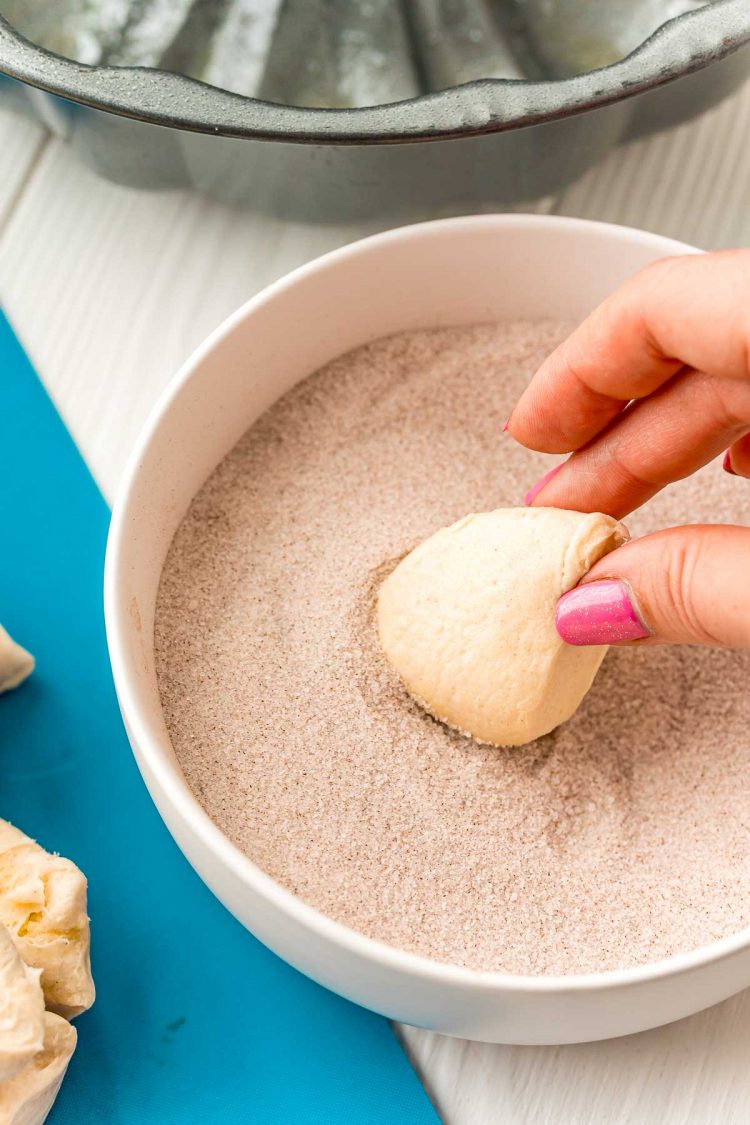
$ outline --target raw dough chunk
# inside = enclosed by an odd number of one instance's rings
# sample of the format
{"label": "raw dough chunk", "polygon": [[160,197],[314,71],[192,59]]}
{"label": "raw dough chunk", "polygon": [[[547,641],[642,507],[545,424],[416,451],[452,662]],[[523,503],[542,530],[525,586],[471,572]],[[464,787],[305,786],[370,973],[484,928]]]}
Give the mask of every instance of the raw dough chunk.
{"label": "raw dough chunk", "polygon": [[68,859],[48,853],[31,839],[6,821],[0,820],[0,925],[6,926],[23,960],[29,965],[42,970],[41,983],[47,1007],[69,1019],[90,1007],[94,1000],[95,992],[90,965],[90,931],[87,910],[87,881],[82,872]]}
{"label": "raw dough chunk", "polygon": [[4,628],[0,625],[0,693],[17,687],[30,674],[34,667],[34,657],[14,641]]}
{"label": "raw dough chunk", "polygon": [[568,647],[556,633],[554,618],[556,600],[575,585],[598,559],[628,539],[627,529],[609,516],[546,508],[522,508],[470,515],[439,531],[406,556],[381,586],[376,614],[383,651],[413,697],[435,717],[482,742],[508,746],[525,744],[549,732],[572,716],[589,688],[607,650],[606,646]]}
{"label": "raw dough chunk", "polygon": [[44,1015],[44,1039],[41,1048],[26,1066],[10,1080],[0,1085],[0,1121],[5,1125],[43,1125],[55,1100],[77,1041],[77,1034],[74,1028],[60,1016],[46,1011]]}
{"label": "raw dough chunk", "polygon": [[[28,1064],[41,1048],[44,1034],[44,999],[39,981],[40,971],[28,967],[23,961],[7,931],[0,924],[0,1087]],[[0,1113],[0,1122],[5,1120]]]}

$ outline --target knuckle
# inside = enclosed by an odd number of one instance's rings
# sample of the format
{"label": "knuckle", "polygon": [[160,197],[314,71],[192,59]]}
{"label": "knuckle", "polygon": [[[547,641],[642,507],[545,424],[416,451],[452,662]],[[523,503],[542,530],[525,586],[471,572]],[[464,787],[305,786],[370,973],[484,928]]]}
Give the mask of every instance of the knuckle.
{"label": "knuckle", "polygon": [[613,448],[609,453],[609,466],[616,478],[618,492],[622,490],[631,494],[636,493],[640,494],[651,493],[661,485],[660,481],[652,478],[642,470],[630,464],[625,455],[618,448]]}
{"label": "knuckle", "polygon": [[678,538],[667,553],[666,566],[662,572],[663,589],[662,594],[667,623],[679,637],[689,636],[699,643],[714,646],[722,643],[711,627],[710,622],[705,620],[700,609],[700,602],[693,596],[698,584],[696,580],[701,567],[701,540],[697,537],[692,536],[688,538]]}
{"label": "knuckle", "polygon": [[694,259],[692,255],[673,255],[663,257],[656,260],[644,267],[634,276],[633,280],[644,293],[660,292],[664,286],[672,283],[673,278],[682,276],[685,270],[690,268]]}
{"label": "knuckle", "polygon": [[703,392],[706,396],[708,406],[717,426],[724,432],[745,432],[750,421],[750,383],[730,380],[718,380],[704,374],[700,374],[695,377],[700,380]]}
{"label": "knuckle", "polygon": [[[584,430],[589,431],[609,422],[619,402],[610,395],[596,389],[588,372],[584,373],[576,360],[568,363],[568,372],[579,393],[573,396],[566,406],[565,418],[573,433],[578,434]],[[619,400],[622,406],[626,400]]]}
{"label": "knuckle", "polygon": [[632,280],[632,284],[646,287],[650,287],[654,285],[660,285],[666,273],[672,270],[675,258],[667,256],[655,260],[651,262],[637,271]]}
{"label": "knuckle", "polygon": [[745,311],[743,311],[738,332],[739,361],[741,374],[744,379],[750,381],[750,315]]}

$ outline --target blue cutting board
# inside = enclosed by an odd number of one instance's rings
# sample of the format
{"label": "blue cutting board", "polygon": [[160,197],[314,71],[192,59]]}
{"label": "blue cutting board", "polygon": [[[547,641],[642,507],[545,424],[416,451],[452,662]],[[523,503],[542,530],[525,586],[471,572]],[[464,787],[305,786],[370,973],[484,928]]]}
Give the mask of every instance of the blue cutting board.
{"label": "blue cutting board", "polygon": [[115,1122],[124,1125],[220,1125],[237,1122],[265,1125],[320,1122],[377,1125],[435,1123],[436,1115],[387,1021],[334,995],[290,968],[244,930],[206,889],[172,841],[153,806],[134,763],[116,703],[105,642],[102,606],[102,575],[109,511],[63,424],[6,322],[0,313],[0,622],[37,657],[37,671],[21,688],[0,698],[0,813],[51,849],[70,857],[88,874],[93,966],[98,995],[94,1008],[78,1019],[79,1045],[49,1122],[60,1125]]}

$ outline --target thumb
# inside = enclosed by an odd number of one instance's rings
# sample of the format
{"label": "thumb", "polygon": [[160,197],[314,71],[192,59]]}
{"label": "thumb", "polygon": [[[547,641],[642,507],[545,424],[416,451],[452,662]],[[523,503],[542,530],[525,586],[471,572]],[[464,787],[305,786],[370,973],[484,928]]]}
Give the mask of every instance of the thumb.
{"label": "thumb", "polygon": [[615,644],[636,641],[644,643],[686,643],[733,647],[750,647],[750,528],[724,525],[699,525],[667,529],[630,542],[598,561],[578,586],[558,599],[555,624],[562,639],[572,645]]}

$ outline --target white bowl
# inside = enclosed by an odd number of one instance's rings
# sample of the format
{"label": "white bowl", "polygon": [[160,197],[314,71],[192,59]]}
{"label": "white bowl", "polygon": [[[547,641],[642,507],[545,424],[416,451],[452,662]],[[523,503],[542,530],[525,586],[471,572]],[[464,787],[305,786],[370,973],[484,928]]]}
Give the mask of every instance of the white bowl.
{"label": "white bowl", "polygon": [[654,964],[618,971],[560,977],[525,977],[440,964],[369,939],[320,914],[269,878],[228,840],[203,811],[183,778],[165,727],[154,670],[152,635],[157,584],[171,538],[198,488],[253,421],[290,387],[326,362],[356,345],[396,331],[519,317],[581,318],[628,275],[660,256],[693,251],[689,247],[640,231],[562,218],[487,216],[427,223],[372,237],[320,258],[266,289],[223,323],[186,363],[154,410],[127,469],[112,520],[106,563],[105,602],[108,642],[121,709],[139,767],[163,819],[191,864],[228,909],[266,945],[310,977],[352,1000],[395,1019],[453,1035],[503,1043],[556,1044],[619,1036],[681,1018],[719,1001],[750,984],[750,931]]}

